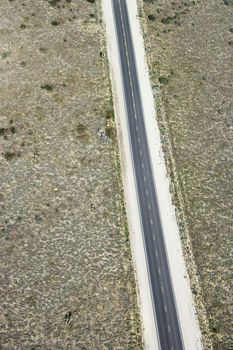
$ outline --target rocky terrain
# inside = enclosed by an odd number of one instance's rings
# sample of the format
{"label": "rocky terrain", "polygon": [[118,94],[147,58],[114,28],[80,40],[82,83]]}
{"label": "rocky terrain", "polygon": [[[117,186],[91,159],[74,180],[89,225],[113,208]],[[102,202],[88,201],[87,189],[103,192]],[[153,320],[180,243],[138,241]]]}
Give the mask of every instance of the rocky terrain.
{"label": "rocky terrain", "polygon": [[[232,145],[233,133],[233,19],[233,4],[231,0],[202,1],[160,0],[139,1],[141,19],[143,26],[152,85],[156,102],[158,117],[168,170],[171,180],[171,188],[179,222],[181,235],[186,259],[192,282],[192,290],[196,302],[206,348],[220,350],[233,349],[232,324],[232,243],[233,153]],[[205,324],[204,310],[209,324]],[[193,268],[192,255],[196,264]]]}
{"label": "rocky terrain", "polygon": [[98,350],[142,349],[135,285],[122,194],[115,128],[110,89],[110,83],[104,39],[104,29],[101,19],[101,3],[94,0],[8,0],[0,3],[0,73],[1,77],[0,96],[0,246],[1,263],[0,272],[0,348],[6,350],[21,349],[53,349]]}

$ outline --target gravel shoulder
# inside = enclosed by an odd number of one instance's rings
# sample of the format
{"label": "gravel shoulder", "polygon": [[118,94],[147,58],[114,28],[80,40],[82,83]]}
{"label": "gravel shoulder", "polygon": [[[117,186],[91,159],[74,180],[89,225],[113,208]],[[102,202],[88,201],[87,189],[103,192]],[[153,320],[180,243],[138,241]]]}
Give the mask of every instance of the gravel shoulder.
{"label": "gravel shoulder", "polygon": [[199,318],[207,348],[221,349],[229,349],[233,348],[232,329],[232,305],[230,280],[232,280],[232,200],[233,196],[232,175],[233,171],[232,148],[233,126],[232,122],[233,54],[233,3],[229,1],[165,1],[145,0],[140,2],[141,20],[143,24],[145,41],[160,130],[170,178],[174,203],[177,208],[177,216],[187,264],[192,281],[192,291],[199,309]]}
{"label": "gravel shoulder", "polygon": [[139,317],[127,226],[125,216],[114,119],[100,2],[81,0],[66,1],[62,0],[14,0],[0,3],[0,40],[1,44],[0,61],[1,86],[0,127],[0,253],[1,257],[0,278],[0,318],[1,322],[0,349],[94,349],[142,349]]}
{"label": "gravel shoulder", "polygon": [[[143,106],[144,119],[148,143],[150,152],[153,156],[151,160],[164,236],[175,298],[179,315],[179,320],[186,349],[193,350],[201,349],[201,336],[197,319],[182,251],[174,207],[172,204],[168,178],[163,154],[159,128],[156,119],[152,89],[150,83],[148,67],[146,61],[144,42],[138,15],[137,0],[126,0],[128,6],[132,37],[136,54],[137,68]],[[151,298],[151,288],[148,277],[147,259],[141,226],[140,217],[133,165],[126,111],[126,102],[124,98],[121,73],[118,57],[118,48],[112,11],[111,1],[103,0],[107,35],[107,45],[110,65],[113,90],[113,95],[116,113],[116,120],[122,166],[126,204],[133,258],[137,276],[137,282],[145,349],[158,349],[157,330],[154,315],[154,308]]]}

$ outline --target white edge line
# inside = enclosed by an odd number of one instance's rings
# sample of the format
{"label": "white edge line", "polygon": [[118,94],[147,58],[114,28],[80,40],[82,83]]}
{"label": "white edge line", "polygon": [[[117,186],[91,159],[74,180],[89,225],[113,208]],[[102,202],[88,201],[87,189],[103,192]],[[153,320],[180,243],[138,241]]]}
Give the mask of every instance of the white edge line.
{"label": "white edge line", "polygon": [[[143,237],[141,229],[140,215],[138,209],[137,198],[130,148],[128,136],[128,129],[126,120],[123,91],[121,80],[119,78],[121,75],[118,59],[118,51],[115,33],[115,29],[112,17],[112,2],[109,0],[102,0],[104,18],[106,26],[106,30],[108,54],[113,92],[116,115],[116,123],[118,131],[118,135],[121,161],[127,213],[129,225],[130,239],[133,261],[134,266],[136,270],[136,279],[142,323],[142,330],[145,349],[150,350],[160,350],[157,334],[157,330],[154,318],[154,311],[151,296],[150,283],[148,277],[147,265],[144,247]],[[157,337],[157,343],[155,340]]]}

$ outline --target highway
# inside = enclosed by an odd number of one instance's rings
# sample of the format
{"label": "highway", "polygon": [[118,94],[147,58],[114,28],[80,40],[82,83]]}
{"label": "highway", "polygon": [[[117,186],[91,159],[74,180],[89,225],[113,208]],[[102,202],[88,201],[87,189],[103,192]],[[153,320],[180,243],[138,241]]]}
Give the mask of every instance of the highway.
{"label": "highway", "polygon": [[157,324],[159,342],[158,347],[163,350],[180,350],[184,349],[182,337],[173,290],[163,233],[154,181],[146,132],[138,77],[134,50],[126,1],[124,0],[112,0],[118,44],[119,54],[123,84],[130,143],[136,183],[139,206],[147,260],[147,265],[154,308],[155,321]]}

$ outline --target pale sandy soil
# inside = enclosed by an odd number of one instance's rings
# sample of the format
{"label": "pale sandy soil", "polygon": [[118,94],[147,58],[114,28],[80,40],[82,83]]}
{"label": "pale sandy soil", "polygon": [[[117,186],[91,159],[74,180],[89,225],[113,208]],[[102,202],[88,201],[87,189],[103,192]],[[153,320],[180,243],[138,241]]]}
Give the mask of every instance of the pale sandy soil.
{"label": "pale sandy soil", "polygon": [[232,184],[233,162],[232,144],[233,130],[232,118],[233,66],[233,1],[165,1],[145,0],[141,2],[141,18],[144,25],[144,35],[150,67],[151,80],[156,101],[161,134],[168,168],[172,183],[173,199],[176,207],[187,264],[192,274],[194,270],[190,268],[189,243],[190,238],[196,269],[196,275],[201,291],[194,280],[192,287],[197,304],[199,297],[204,301],[210,332],[205,327],[206,335],[212,341],[214,349],[233,349],[232,326],[232,301],[231,292],[232,270],[232,208],[233,188]]}
{"label": "pale sandy soil", "polygon": [[1,77],[0,96],[0,251],[1,258],[0,275],[0,348],[5,350],[28,349],[122,350],[142,349],[136,293],[127,228],[125,219],[113,112],[100,3],[83,0],[66,1],[62,0],[16,0],[0,2],[0,73]]}

